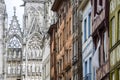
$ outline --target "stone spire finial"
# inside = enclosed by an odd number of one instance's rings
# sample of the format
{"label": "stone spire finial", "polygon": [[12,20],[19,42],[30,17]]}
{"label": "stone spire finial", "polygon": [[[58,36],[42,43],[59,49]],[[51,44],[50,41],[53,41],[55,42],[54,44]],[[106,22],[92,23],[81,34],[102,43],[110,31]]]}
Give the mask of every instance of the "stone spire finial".
{"label": "stone spire finial", "polygon": [[16,7],[12,8],[14,9],[14,15],[16,15]]}

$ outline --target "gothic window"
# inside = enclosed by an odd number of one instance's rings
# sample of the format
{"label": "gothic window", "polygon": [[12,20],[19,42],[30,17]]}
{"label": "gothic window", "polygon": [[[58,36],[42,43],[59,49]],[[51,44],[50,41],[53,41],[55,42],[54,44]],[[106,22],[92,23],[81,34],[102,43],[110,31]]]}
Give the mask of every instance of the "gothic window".
{"label": "gothic window", "polygon": [[22,46],[18,38],[14,37],[9,41],[9,43],[8,47],[11,48],[21,48]]}
{"label": "gothic window", "polygon": [[[41,40],[38,36],[33,36],[31,40],[30,40],[28,45],[29,47],[28,48],[31,48],[31,51],[28,51],[29,55],[33,56],[32,57],[32,58],[36,58],[37,57],[38,58],[42,56],[42,48],[43,44]],[[28,49],[28,50],[29,50],[30,49]],[[31,53],[31,54],[30,55],[30,53]]]}

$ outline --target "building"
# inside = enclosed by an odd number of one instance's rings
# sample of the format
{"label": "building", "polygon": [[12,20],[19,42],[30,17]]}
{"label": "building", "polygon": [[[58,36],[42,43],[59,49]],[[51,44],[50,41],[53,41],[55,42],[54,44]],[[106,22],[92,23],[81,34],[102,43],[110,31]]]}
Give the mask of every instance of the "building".
{"label": "building", "polygon": [[81,30],[82,32],[81,28],[81,24],[79,12],[79,6],[81,5],[81,1],[79,0],[72,0],[72,16],[73,14],[72,19],[73,17],[72,22],[72,72],[73,72],[72,76],[72,80],[82,80],[83,76],[81,75],[83,74],[82,71],[82,39]]}
{"label": "building", "polygon": [[9,29],[7,29],[6,42],[6,60],[5,64],[6,62],[5,67],[5,73],[6,71],[5,76],[6,74],[5,80],[12,80],[10,79],[15,80],[20,80],[21,76],[21,65],[22,57],[21,59],[22,51],[22,32],[20,26],[20,24],[19,24],[17,19],[15,7],[14,10],[14,15],[13,15]]}
{"label": "building", "polygon": [[72,48],[72,32],[71,34],[72,28],[72,12],[71,1],[69,0],[66,1],[62,0],[55,0],[52,7],[52,10],[57,13],[58,21],[57,19],[56,26],[57,24],[56,28],[55,41],[56,39],[55,43],[56,41],[55,45],[56,45],[55,49],[56,59],[57,77],[57,79],[55,80],[71,80],[72,78],[72,68],[71,70],[72,64],[72,50],[71,52]]}
{"label": "building", "polygon": [[92,3],[92,15],[91,13],[92,17],[92,35],[94,44],[95,50],[93,58],[93,61],[94,65],[92,66],[96,67],[96,79],[99,80],[109,80],[109,34],[108,36],[109,30],[109,0],[92,0],[91,5]]}
{"label": "building", "polygon": [[49,26],[50,20],[48,20],[50,17],[48,13],[49,13],[48,8],[49,8],[48,4],[50,3],[46,0],[36,0],[38,1],[30,0],[24,0],[24,4],[23,6],[25,7],[24,18],[24,24],[23,29],[24,27],[24,33],[23,38],[24,36],[23,43],[23,53],[22,57],[23,57],[22,63],[23,67],[22,78],[24,80],[32,80],[30,79],[35,80],[33,79],[40,80],[49,80],[50,78],[50,73],[49,73],[50,71],[49,66],[50,64],[49,51],[50,53],[49,48],[49,37],[47,33],[47,32],[49,28]]}
{"label": "building", "polygon": [[55,41],[56,37],[55,39],[56,32],[56,28],[57,26],[58,25],[55,24],[51,25],[48,32],[50,36],[50,74],[51,72],[50,76],[50,80],[57,80],[57,73],[56,60],[56,51],[55,53],[56,45],[56,41],[55,43],[56,39]]}
{"label": "building", "polygon": [[93,44],[92,33],[92,24],[91,13],[92,9],[91,4],[91,0],[82,0],[81,5],[79,7],[82,18],[81,21],[82,19],[82,27],[81,25],[82,29],[81,27],[82,31],[82,61],[83,65],[82,63],[83,67],[83,80],[89,80],[87,79],[91,80],[95,80],[94,76],[95,78],[94,72],[95,74],[92,64],[92,58],[94,50]]}
{"label": "building", "polygon": [[4,0],[0,0],[0,10],[1,8],[0,13],[0,80],[3,80],[5,72],[4,68],[5,66],[4,62],[5,50],[4,46],[7,46],[5,44],[5,40],[7,25],[7,19],[6,6]]}
{"label": "building", "polygon": [[110,8],[109,17],[109,23],[110,29],[109,27],[110,32],[109,30],[110,40],[110,51],[109,49],[110,53],[110,80],[120,80],[120,66],[119,68],[120,64],[120,1],[118,0],[111,0],[110,2],[110,6],[109,10]]}

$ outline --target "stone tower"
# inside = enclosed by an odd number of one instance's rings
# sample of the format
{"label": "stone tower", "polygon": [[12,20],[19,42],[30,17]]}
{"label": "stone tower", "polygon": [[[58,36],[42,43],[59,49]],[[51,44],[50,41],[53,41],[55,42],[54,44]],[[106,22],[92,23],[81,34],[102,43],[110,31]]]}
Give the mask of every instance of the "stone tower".
{"label": "stone tower", "polygon": [[6,27],[7,16],[6,11],[6,6],[4,2],[4,0],[0,0],[0,80],[3,80],[4,76],[3,78],[4,72],[3,73],[4,69],[3,66],[4,68],[3,60],[4,62],[4,57],[3,59],[5,51],[4,46],[5,46],[4,41],[6,33],[6,31],[5,33]]}
{"label": "stone tower", "polygon": [[16,14],[16,9],[14,6],[14,15],[13,15],[9,29],[7,30],[6,41],[6,55],[5,60],[6,58],[5,63],[6,63],[5,66],[5,78],[3,79],[8,80],[21,80],[21,68],[22,70],[21,66],[22,60],[22,55],[21,57],[22,53],[22,40],[23,42],[22,37],[22,32],[20,27],[20,23],[19,25]]}
{"label": "stone tower", "polygon": [[46,1],[44,0],[24,0],[24,6],[25,10],[24,15],[24,20],[23,25],[24,25],[23,27],[24,33],[23,37],[24,35],[23,44],[23,53],[22,57],[23,57],[22,63],[23,67],[22,79],[25,80],[42,80],[42,64],[44,52],[44,44],[46,39],[46,35],[48,28],[45,24],[46,24],[46,20],[45,16],[46,12],[45,5]]}

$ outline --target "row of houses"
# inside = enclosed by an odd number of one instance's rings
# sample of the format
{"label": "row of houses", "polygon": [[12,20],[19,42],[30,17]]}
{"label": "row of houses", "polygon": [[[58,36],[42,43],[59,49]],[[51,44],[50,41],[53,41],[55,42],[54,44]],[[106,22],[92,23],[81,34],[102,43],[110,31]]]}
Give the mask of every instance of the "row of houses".
{"label": "row of houses", "polygon": [[57,20],[50,27],[48,32],[50,35],[50,71],[51,75],[50,76],[51,80],[120,80],[120,29],[120,0],[55,0],[52,7],[52,11],[54,12],[57,17]]}

